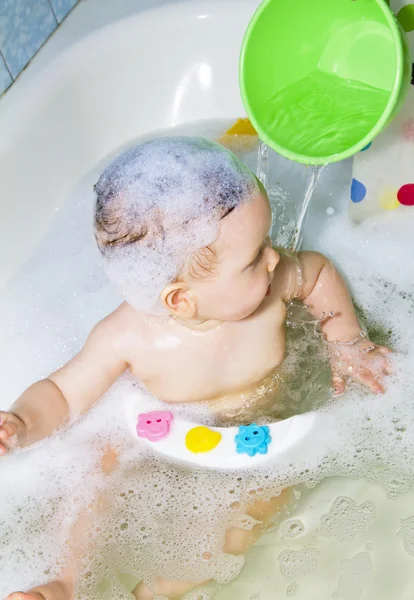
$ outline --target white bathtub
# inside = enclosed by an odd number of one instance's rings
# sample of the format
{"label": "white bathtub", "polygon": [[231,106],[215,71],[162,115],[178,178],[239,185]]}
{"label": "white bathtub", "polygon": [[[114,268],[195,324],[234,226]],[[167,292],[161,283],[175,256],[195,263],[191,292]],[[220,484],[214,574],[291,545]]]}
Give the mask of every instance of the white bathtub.
{"label": "white bathtub", "polygon": [[[169,2],[150,12],[141,12],[136,9],[137,0],[83,0],[0,102],[0,165],[2,234],[0,238],[0,289],[32,254],[46,232],[62,200],[78,181],[106,156],[130,140],[149,132],[206,119],[232,118],[244,114],[239,92],[237,74],[238,55],[243,33],[260,0],[189,0],[181,3]],[[258,598],[256,581],[268,579],[273,575],[277,558],[270,546],[266,552],[266,542],[262,542],[262,552],[254,553],[244,575],[228,589],[221,592],[220,598]],[[381,499],[382,490],[367,490],[367,486],[340,480],[326,493],[322,487],[311,502],[320,505],[322,513],[327,510],[335,497],[350,493],[359,502]],[[299,591],[300,598],[325,600],[336,586],[339,558],[322,563],[324,576],[313,575]],[[310,222],[314,238],[325,225],[327,208],[334,207],[339,200],[330,194],[323,198],[318,192]],[[350,179],[349,165],[332,165],[330,178],[339,188]],[[278,576],[277,591],[282,598],[285,591],[295,593],[291,583]],[[406,579],[404,600],[413,593],[405,564],[401,568],[401,580]],[[409,517],[411,513],[402,503],[396,513]],[[265,600],[278,597],[274,588],[269,586]],[[376,599],[383,591],[381,576],[376,584]],[[315,523],[304,517],[303,521],[311,532]],[[398,516],[394,516],[393,531],[398,528]],[[352,550],[348,556],[364,550],[362,546]],[[392,569],[399,575],[398,567],[394,564]],[[380,544],[385,540],[376,534]]]}
{"label": "white bathtub", "polygon": [[[0,287],[4,284],[19,264],[29,256],[49,225],[62,198],[74,183],[103,157],[130,139],[154,130],[198,120],[233,116],[244,113],[238,90],[237,67],[239,48],[245,28],[257,5],[258,0],[205,0],[166,4],[155,11],[133,13],[136,2],[102,0],[98,2],[82,1],[0,102],[0,179],[2,187],[2,223],[7,223],[0,240]],[[113,21],[108,24],[96,27],[106,21]]]}

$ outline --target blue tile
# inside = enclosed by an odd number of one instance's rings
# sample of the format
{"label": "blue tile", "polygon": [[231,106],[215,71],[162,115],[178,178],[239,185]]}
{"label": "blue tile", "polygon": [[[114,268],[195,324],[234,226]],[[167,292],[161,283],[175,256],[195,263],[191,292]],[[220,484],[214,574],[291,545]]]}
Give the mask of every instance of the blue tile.
{"label": "blue tile", "polygon": [[51,5],[60,24],[63,20],[73,7],[74,7],[78,0],[50,0]]}
{"label": "blue tile", "polygon": [[0,54],[0,95],[11,85],[12,81],[12,79],[4,61],[2,56]]}
{"label": "blue tile", "polygon": [[48,0],[0,0],[0,48],[9,69],[14,78],[18,75],[57,26],[56,20]]}

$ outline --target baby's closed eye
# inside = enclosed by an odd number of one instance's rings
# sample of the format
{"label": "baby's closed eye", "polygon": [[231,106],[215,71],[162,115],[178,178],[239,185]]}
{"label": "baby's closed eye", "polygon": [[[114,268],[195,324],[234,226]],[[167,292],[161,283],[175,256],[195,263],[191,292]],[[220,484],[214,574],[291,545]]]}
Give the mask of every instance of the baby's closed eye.
{"label": "baby's closed eye", "polygon": [[254,267],[258,265],[261,261],[263,257],[264,251],[263,247],[259,252],[254,260],[249,266],[250,267]]}

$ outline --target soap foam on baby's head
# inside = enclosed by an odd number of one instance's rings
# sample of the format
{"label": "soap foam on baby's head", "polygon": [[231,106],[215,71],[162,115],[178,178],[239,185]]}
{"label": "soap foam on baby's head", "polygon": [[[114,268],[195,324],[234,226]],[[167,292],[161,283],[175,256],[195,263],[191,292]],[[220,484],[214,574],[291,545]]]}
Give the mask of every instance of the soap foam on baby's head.
{"label": "soap foam on baby's head", "polygon": [[177,136],[154,139],[122,152],[104,171],[95,186],[97,196],[95,212],[95,229],[98,246],[106,261],[109,277],[128,302],[139,310],[154,311],[162,290],[177,277],[186,260],[195,252],[217,240],[219,220],[259,191],[259,185],[254,175],[230,152],[218,144],[200,137]]}

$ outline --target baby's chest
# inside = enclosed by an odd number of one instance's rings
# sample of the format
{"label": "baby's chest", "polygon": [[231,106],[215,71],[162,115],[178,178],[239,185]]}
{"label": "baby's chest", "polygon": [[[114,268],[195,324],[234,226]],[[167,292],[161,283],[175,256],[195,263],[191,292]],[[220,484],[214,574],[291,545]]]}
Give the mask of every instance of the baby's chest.
{"label": "baby's chest", "polygon": [[167,401],[178,402],[210,399],[239,390],[261,380],[283,360],[285,343],[284,328],[284,314],[276,314],[266,315],[240,323],[231,324],[206,336],[197,336],[191,337],[174,348],[166,349],[155,353],[153,374],[147,384],[149,389],[160,398]]}
{"label": "baby's chest", "polygon": [[285,348],[285,340],[284,319],[267,318],[247,323],[245,328],[241,328],[234,337],[230,336],[228,340],[222,344],[217,354],[212,355],[211,362],[215,364],[215,371],[219,372],[223,368],[223,374],[248,384],[263,377],[282,362]]}

